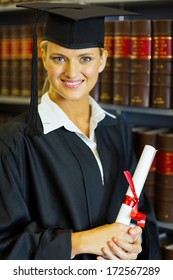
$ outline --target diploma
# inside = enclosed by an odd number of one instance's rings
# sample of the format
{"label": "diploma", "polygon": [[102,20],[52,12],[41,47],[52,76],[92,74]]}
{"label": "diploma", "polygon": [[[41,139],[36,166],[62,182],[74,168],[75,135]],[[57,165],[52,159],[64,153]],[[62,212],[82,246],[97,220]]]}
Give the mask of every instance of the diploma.
{"label": "diploma", "polygon": [[[155,156],[157,150],[153,147],[149,145],[145,145],[137,165],[133,176],[131,179],[129,178],[128,182],[132,181],[131,182],[126,193],[125,198],[122,204],[115,222],[118,222],[129,225],[132,218],[133,220],[133,216],[136,216],[137,224],[144,227],[145,221],[145,215],[142,213],[138,212],[138,206],[139,198],[141,193],[152,163]],[[129,175],[127,170],[126,174],[126,179]]]}

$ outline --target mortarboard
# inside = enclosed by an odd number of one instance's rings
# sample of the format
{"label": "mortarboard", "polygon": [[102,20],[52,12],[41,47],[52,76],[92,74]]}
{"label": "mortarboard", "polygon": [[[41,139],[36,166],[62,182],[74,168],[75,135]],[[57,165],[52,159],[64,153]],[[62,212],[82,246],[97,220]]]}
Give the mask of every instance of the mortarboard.
{"label": "mortarboard", "polygon": [[21,7],[33,10],[36,12],[37,20],[36,18],[35,27],[33,33],[33,46],[32,69],[31,94],[30,111],[30,118],[29,122],[28,127],[29,134],[33,135],[38,134],[40,129],[38,125],[38,81],[37,64],[38,60],[37,49],[37,34],[36,29],[37,23],[39,19],[43,13],[47,15],[47,17],[43,39],[53,42],[67,48],[76,49],[88,48],[95,47],[104,47],[104,23],[105,17],[110,16],[132,15],[136,14],[131,12],[120,9],[111,8],[98,5],[91,5],[71,4],[65,3],[65,4],[41,2],[32,2],[28,3],[17,4],[17,7]]}

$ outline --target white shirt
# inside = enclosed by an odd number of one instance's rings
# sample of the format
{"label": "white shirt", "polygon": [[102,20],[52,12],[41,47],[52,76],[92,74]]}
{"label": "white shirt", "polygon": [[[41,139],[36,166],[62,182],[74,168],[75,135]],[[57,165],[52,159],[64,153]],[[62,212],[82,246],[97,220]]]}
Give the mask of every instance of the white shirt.
{"label": "white shirt", "polygon": [[102,109],[99,105],[93,98],[89,96],[89,103],[91,106],[91,111],[90,126],[89,137],[86,136],[68,117],[64,112],[56,103],[51,100],[47,92],[41,98],[41,102],[38,106],[38,110],[43,126],[43,130],[44,134],[46,134],[63,126],[64,127],[68,130],[77,134],[88,146],[92,151],[96,159],[101,173],[102,181],[104,182],[102,165],[97,151],[97,145],[95,135],[95,130],[99,122],[105,118],[106,114],[114,118],[116,117]]}

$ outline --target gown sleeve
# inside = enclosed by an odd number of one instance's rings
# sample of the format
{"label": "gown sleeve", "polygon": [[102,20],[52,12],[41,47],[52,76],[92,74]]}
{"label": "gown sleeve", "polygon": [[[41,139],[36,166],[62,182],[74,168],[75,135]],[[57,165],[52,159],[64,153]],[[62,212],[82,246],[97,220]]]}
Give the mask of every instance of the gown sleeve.
{"label": "gown sleeve", "polygon": [[7,146],[0,141],[0,149],[1,153],[0,166],[0,259],[12,260],[45,259],[71,259],[71,234],[70,230],[59,228],[55,226],[44,229],[39,227],[36,222],[31,220],[30,214],[25,199],[25,194],[22,188],[16,162],[16,161]]}

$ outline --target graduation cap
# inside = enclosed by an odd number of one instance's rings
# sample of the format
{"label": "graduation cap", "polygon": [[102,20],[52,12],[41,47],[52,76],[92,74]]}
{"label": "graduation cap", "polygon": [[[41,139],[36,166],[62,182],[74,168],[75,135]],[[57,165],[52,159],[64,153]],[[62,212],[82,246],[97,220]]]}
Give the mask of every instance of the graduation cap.
{"label": "graduation cap", "polygon": [[120,9],[118,9],[96,5],[91,5],[71,4],[65,3],[65,4],[41,2],[31,2],[29,3],[21,3],[16,6],[34,10],[36,13],[37,18],[35,23],[35,27],[33,31],[33,46],[32,69],[31,94],[30,113],[30,117],[28,127],[28,131],[30,135],[38,135],[40,130],[39,124],[38,109],[37,110],[38,102],[38,74],[37,65],[38,61],[37,46],[37,36],[36,27],[39,19],[41,15],[46,13],[47,17],[45,29],[43,37],[44,40],[47,40],[67,48],[76,49],[88,48],[97,47],[104,47],[104,23],[105,17],[110,16],[132,15],[136,14],[131,12]]}

